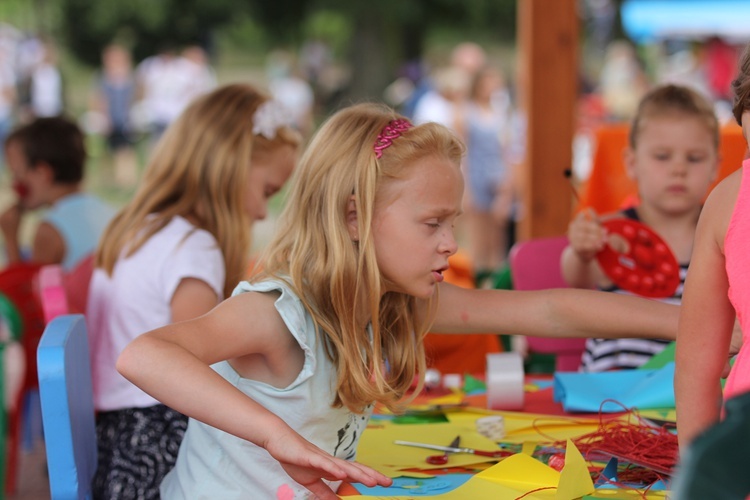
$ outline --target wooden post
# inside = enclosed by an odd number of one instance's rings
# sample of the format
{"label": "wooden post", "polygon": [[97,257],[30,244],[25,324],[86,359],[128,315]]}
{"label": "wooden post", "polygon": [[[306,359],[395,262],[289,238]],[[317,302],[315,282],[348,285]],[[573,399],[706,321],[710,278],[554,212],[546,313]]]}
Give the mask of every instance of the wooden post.
{"label": "wooden post", "polygon": [[578,20],[575,0],[518,0],[519,91],[521,107],[527,121],[525,161],[520,170],[520,182],[524,205],[524,214],[517,227],[518,240],[561,235],[565,233],[571,216],[572,192],[563,172],[572,167],[572,144],[574,132],[579,73],[578,66]]}

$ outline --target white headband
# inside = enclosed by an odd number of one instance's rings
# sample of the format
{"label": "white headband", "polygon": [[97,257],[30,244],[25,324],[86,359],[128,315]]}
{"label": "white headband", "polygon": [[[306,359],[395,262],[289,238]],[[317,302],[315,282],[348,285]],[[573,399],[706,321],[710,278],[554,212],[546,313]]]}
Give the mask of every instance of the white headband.
{"label": "white headband", "polygon": [[257,108],[253,116],[253,133],[264,137],[269,140],[274,139],[279,128],[286,126],[290,126],[292,122],[290,113],[279,101],[271,99],[264,102]]}

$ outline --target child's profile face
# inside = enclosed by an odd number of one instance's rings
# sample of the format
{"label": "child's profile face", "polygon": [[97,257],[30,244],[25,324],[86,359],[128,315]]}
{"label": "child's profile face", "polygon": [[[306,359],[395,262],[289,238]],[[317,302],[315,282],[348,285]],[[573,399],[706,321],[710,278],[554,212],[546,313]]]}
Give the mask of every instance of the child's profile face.
{"label": "child's profile face", "polygon": [[642,122],[635,150],[629,150],[626,156],[626,164],[630,175],[637,183],[641,202],[664,214],[678,215],[700,207],[717,172],[718,154],[710,130],[700,118],[682,115],[649,117]]}
{"label": "child's profile face", "polygon": [[458,166],[444,158],[429,156],[404,166],[405,178],[389,181],[378,190],[372,224],[374,245],[379,269],[388,282],[388,290],[404,293],[420,298],[428,298],[433,295],[437,284],[443,280],[442,274],[448,267],[448,258],[456,252],[458,247],[454,233],[454,222],[461,212],[463,189],[463,178]]}
{"label": "child's profile face", "polygon": [[252,221],[263,220],[267,214],[268,200],[282,188],[292,173],[296,160],[296,150],[291,146],[282,146],[265,153],[255,156],[252,161],[248,175],[244,199],[245,210]]}

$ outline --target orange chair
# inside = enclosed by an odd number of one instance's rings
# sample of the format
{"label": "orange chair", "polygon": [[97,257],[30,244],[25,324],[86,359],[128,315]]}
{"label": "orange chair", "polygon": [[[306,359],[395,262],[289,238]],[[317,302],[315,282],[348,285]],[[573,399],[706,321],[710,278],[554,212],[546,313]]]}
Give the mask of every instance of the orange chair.
{"label": "orange chair", "polygon": [[[541,238],[518,242],[513,245],[509,254],[509,261],[515,290],[537,290],[553,288],[568,288],[567,284],[562,277],[561,271],[560,260],[563,249],[567,246],[567,236]],[[579,338],[556,338],[534,337],[528,336],[527,340],[530,353],[555,354],[555,371],[577,371],[585,345],[585,339]]]}
{"label": "orange chair", "polygon": [[[580,208],[593,207],[599,214],[617,211],[626,206],[638,204],[637,185],[627,175],[623,161],[623,153],[628,144],[629,124],[613,124],[599,127],[596,132],[595,143],[591,174],[581,190]],[[717,179],[712,187],[722,179],[740,167],[747,152],[747,144],[738,125],[727,125],[721,129],[720,144],[720,163]]]}

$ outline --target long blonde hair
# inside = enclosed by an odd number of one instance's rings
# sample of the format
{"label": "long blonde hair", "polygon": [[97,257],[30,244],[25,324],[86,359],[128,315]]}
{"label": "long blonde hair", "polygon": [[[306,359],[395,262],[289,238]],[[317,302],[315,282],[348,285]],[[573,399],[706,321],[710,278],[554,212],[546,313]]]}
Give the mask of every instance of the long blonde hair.
{"label": "long blonde hair", "polygon": [[[261,261],[263,270],[253,281],[274,277],[288,280],[314,319],[319,337],[325,344],[328,356],[337,368],[337,380],[335,406],[345,406],[354,411],[360,411],[371,402],[379,402],[392,409],[399,409],[398,403],[417,373],[423,374],[425,369],[423,339],[432,318],[416,316],[416,298],[402,293],[382,293],[386,289],[376,258],[371,225],[378,194],[385,183],[405,176],[411,163],[428,156],[446,158],[458,165],[464,150],[459,140],[447,128],[433,123],[409,128],[376,158],[373,147],[378,135],[391,120],[401,117],[388,107],[372,104],[360,104],[339,111],[323,125],[312,140],[295,173],[274,238],[266,248]],[[359,241],[353,242],[347,229],[347,211],[352,195],[356,206]],[[363,325],[371,320],[372,340]],[[367,311],[367,318],[357,316],[358,312]],[[437,303],[430,301],[430,309]]]}
{"label": "long blonde hair", "polygon": [[118,258],[131,255],[175,216],[186,216],[197,222],[198,227],[211,233],[216,239],[225,261],[226,275],[224,294],[228,296],[236,283],[245,276],[250,242],[251,221],[243,209],[248,170],[254,158],[282,146],[299,147],[300,135],[287,126],[280,127],[272,140],[253,133],[253,119],[255,110],[270,98],[248,84],[231,84],[219,88],[195,100],[166,131],[157,145],[133,199],[117,214],[102,236],[96,257],[96,265],[111,274]]}

